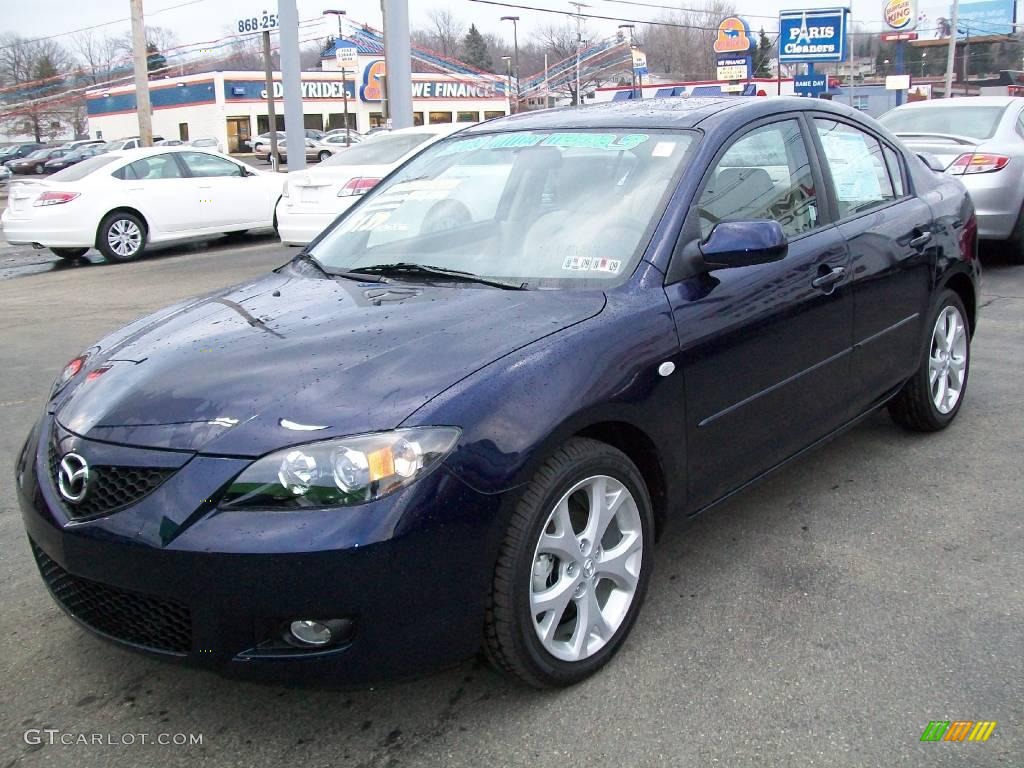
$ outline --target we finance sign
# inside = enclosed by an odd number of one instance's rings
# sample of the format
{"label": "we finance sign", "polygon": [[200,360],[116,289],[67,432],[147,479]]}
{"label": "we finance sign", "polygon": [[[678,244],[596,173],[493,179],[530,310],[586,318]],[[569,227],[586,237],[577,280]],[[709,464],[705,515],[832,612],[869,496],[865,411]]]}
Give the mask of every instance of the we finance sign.
{"label": "we finance sign", "polygon": [[848,9],[837,8],[831,9],[780,12],[779,21],[780,36],[779,40],[780,48],[779,61],[783,63],[818,62],[843,62],[846,58]]}

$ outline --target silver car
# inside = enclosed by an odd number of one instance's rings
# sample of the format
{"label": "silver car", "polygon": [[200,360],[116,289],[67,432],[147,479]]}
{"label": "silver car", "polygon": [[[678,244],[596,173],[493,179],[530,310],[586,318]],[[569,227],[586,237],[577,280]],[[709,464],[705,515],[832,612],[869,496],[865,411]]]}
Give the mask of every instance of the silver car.
{"label": "silver car", "polygon": [[914,152],[934,157],[946,173],[958,176],[967,188],[976,208],[980,239],[1011,241],[1015,259],[1024,264],[1024,122],[1024,98],[993,96],[931,100],[911,103],[896,108],[881,116],[880,122]]}

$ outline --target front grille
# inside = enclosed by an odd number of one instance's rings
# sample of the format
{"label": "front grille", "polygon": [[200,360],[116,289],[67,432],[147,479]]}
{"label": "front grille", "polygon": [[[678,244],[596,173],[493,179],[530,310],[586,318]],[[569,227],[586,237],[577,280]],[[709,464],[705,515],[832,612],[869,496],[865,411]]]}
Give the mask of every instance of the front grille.
{"label": "front grille", "polygon": [[91,628],[114,639],[157,651],[186,655],[191,649],[191,619],[189,607],[175,601],[137,594],[72,575],[45,554],[35,543],[30,541],[33,553],[42,576],[55,600],[74,617]]}
{"label": "front grille", "polygon": [[[71,518],[76,519],[111,513],[137,502],[154,490],[174,473],[174,469],[100,465],[90,466],[88,489],[83,500],[75,504],[64,502]],[[51,478],[59,493],[58,474],[60,459],[56,446],[51,442],[49,450],[49,466]]]}

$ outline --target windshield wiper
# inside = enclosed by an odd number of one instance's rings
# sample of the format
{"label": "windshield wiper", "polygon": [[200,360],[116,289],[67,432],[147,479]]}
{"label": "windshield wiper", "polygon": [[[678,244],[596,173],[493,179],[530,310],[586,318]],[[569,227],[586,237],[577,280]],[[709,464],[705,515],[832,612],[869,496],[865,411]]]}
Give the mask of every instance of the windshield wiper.
{"label": "windshield wiper", "polygon": [[327,268],[318,260],[310,254],[303,250],[293,258],[293,261],[302,261],[311,265],[326,277],[332,278],[337,277],[341,277],[362,282],[372,282],[376,283],[387,282],[383,276],[368,276],[364,274],[342,270],[332,270]]}
{"label": "windshield wiper", "polygon": [[468,282],[491,286],[507,290],[528,290],[527,283],[513,283],[485,277],[469,272],[430,265],[406,262],[374,265],[355,268],[351,270],[351,274],[402,274],[435,277],[464,282]]}

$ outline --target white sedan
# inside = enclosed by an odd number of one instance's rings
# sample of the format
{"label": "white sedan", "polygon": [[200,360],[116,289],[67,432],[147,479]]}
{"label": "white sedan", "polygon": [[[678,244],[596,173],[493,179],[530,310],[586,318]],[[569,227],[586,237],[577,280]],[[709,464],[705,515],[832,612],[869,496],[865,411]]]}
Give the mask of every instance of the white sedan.
{"label": "white sedan", "polygon": [[426,147],[467,126],[467,124],[436,124],[396,130],[365,138],[359,143],[326,159],[317,168],[288,173],[283,195],[277,207],[278,234],[285,245],[305,245],[311,241],[359,198],[390,172]]}
{"label": "white sedan", "polygon": [[58,257],[79,258],[91,247],[97,247],[108,260],[121,262],[137,258],[149,244],[274,227],[274,209],[282,191],[281,175],[256,170],[218,152],[183,146],[117,151],[91,157],[43,180],[12,183],[7,206],[1,218],[4,239],[11,244],[29,244],[50,248]]}

